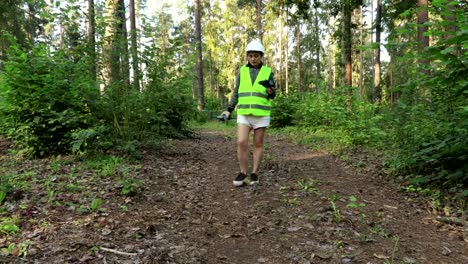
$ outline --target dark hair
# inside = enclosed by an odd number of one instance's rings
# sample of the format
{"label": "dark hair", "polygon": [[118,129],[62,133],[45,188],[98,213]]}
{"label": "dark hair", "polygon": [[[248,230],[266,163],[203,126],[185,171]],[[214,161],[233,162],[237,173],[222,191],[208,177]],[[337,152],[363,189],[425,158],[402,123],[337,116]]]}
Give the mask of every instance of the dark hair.
{"label": "dark hair", "polygon": [[247,55],[250,53],[256,53],[261,54],[259,55],[263,57],[264,55],[264,53],[260,51],[247,51]]}

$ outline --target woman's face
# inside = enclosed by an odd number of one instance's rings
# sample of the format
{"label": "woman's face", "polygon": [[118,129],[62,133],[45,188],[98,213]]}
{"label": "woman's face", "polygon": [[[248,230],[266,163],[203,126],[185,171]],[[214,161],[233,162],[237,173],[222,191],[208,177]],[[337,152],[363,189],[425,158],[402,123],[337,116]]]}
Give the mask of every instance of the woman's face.
{"label": "woman's face", "polygon": [[247,55],[247,59],[250,64],[254,67],[257,67],[261,64],[262,60],[262,54],[258,52],[248,52]]}

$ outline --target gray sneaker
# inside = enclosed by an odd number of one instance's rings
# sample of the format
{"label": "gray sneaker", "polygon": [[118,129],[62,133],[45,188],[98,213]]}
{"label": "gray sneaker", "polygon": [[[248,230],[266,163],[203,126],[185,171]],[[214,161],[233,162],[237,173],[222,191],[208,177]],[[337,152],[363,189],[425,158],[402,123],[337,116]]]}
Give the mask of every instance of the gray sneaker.
{"label": "gray sneaker", "polygon": [[243,173],[239,173],[235,179],[234,178],[233,184],[238,187],[243,185],[245,180],[247,177],[247,175]]}

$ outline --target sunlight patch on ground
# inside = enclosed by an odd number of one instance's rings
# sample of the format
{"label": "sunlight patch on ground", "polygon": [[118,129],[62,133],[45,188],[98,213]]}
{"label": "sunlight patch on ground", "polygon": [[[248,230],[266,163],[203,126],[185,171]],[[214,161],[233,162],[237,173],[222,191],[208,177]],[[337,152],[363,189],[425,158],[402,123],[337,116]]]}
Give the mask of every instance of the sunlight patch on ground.
{"label": "sunlight patch on ground", "polygon": [[319,157],[324,157],[328,155],[327,153],[321,152],[315,152],[311,153],[299,153],[290,156],[286,159],[292,161],[305,160],[314,158]]}

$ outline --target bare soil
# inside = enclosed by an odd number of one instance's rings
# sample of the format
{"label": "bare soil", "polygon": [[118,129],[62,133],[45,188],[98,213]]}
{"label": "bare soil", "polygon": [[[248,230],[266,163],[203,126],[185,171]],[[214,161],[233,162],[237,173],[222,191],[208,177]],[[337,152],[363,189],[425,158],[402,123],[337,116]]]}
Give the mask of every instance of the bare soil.
{"label": "bare soil", "polygon": [[[235,137],[231,132],[200,130],[196,139],[166,141],[161,148],[144,150],[137,177],[143,184],[134,196],[121,195],[116,189],[115,179],[107,178],[89,182],[87,189],[102,200],[101,210],[80,214],[71,206],[64,206],[67,202],[79,200],[79,193],[60,193],[54,199],[62,203],[48,203],[44,187],[33,188],[16,199],[21,204],[14,213],[21,217],[21,232],[15,236],[0,234],[0,248],[5,248],[13,242],[28,241],[27,254],[20,254],[20,249],[0,256],[0,263],[199,263],[210,264],[233,263],[268,263],[272,264],[305,263],[468,263],[468,246],[466,214],[457,216],[458,223],[443,221],[426,199],[415,194],[401,191],[398,184],[381,175],[377,157],[357,155],[344,162],[327,153],[308,150],[277,136],[266,136],[265,153],[259,185],[234,187],[232,181],[238,172]],[[53,176],[47,160],[42,160],[42,175]],[[6,155],[7,142],[0,144],[0,158]],[[18,170],[34,166],[25,161],[18,165]],[[85,180],[87,175],[78,175]]]}

